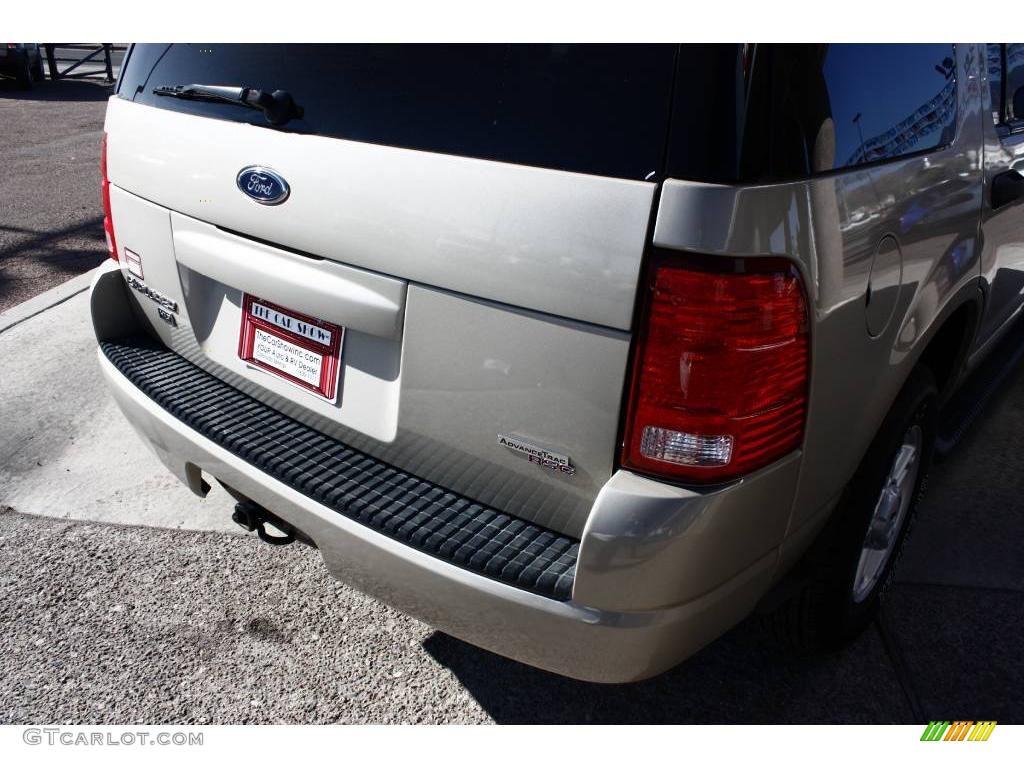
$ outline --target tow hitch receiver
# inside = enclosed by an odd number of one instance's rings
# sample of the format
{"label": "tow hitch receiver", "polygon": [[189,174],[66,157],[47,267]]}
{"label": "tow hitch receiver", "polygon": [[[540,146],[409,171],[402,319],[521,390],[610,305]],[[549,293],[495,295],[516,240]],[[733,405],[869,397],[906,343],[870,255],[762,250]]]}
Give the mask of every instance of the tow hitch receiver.
{"label": "tow hitch receiver", "polygon": [[[284,546],[299,540],[314,547],[312,540],[293,527],[254,502],[246,500],[236,503],[232,516],[232,520],[248,532],[256,531],[261,540],[271,545],[278,546]],[[265,523],[270,523],[284,535],[274,535],[267,532],[265,528]]]}

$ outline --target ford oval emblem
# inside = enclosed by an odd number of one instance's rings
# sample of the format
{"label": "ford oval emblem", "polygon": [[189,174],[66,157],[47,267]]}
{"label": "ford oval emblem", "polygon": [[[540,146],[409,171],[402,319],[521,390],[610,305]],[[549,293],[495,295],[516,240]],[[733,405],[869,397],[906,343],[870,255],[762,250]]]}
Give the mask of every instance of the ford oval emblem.
{"label": "ford oval emblem", "polygon": [[265,167],[259,166],[250,166],[241,170],[236,181],[238,187],[242,192],[255,201],[263,205],[277,205],[283,203],[288,197],[290,193],[290,188],[287,182],[277,173]]}

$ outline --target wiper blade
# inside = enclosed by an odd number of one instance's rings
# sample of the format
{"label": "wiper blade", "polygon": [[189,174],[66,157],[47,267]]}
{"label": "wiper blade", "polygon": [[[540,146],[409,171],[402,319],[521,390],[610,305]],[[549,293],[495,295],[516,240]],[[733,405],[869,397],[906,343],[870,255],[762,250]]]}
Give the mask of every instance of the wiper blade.
{"label": "wiper blade", "polygon": [[194,84],[187,85],[166,85],[154,87],[152,94],[192,100],[226,102],[262,111],[267,120],[275,126],[286,124],[291,118],[302,119],[303,110],[287,91],[277,90],[270,92],[258,89],[242,87]]}

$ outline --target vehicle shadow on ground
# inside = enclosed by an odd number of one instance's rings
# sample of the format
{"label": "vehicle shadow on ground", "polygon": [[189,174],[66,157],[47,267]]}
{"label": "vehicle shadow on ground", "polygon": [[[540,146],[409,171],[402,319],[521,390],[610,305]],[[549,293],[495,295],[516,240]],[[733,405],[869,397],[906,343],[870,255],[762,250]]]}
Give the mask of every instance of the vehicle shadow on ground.
{"label": "vehicle shadow on ground", "polygon": [[34,258],[55,262],[63,261],[60,257],[53,254],[52,249],[63,239],[74,236],[85,237],[104,243],[103,216],[95,216],[83,221],[79,221],[59,229],[48,231],[39,231],[10,225],[0,224],[0,234],[9,233],[16,237],[21,236],[8,246],[0,246],[0,257],[11,257],[34,251],[42,251]]}
{"label": "vehicle shadow on ground", "polygon": [[877,628],[871,627],[854,645],[840,653],[803,657],[785,651],[755,617],[742,624],[676,668],[651,680],[621,685],[603,685],[572,680],[502,658],[436,631],[422,645],[434,659],[452,671],[479,703],[498,723],[594,724],[743,723],[849,723],[918,722],[886,656]]}
{"label": "vehicle shadow on ground", "polygon": [[0,246],[0,312],[51,286],[101,264],[106,258],[101,216],[95,217],[52,232],[37,232],[16,227],[0,225],[0,243],[6,234],[14,236],[14,242],[8,247]]}
{"label": "vehicle shadow on ground", "polygon": [[64,79],[55,81],[49,79],[35,83],[31,90],[22,90],[13,79],[0,79],[0,99],[43,101],[71,101],[75,102],[94,101],[106,101],[113,93],[113,84],[97,81]]}

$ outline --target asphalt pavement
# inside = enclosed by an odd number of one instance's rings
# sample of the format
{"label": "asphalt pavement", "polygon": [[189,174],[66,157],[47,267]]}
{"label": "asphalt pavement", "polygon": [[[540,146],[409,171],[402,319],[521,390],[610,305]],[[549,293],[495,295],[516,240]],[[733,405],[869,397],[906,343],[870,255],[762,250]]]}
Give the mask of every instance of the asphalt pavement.
{"label": "asphalt pavement", "polygon": [[106,246],[102,226],[99,161],[105,105],[113,87],[85,80],[47,81],[37,83],[31,91],[18,91],[10,81],[0,81],[0,167],[4,169],[5,191],[0,197],[0,312],[99,264]]}

